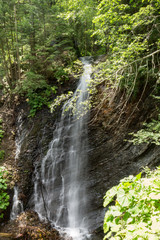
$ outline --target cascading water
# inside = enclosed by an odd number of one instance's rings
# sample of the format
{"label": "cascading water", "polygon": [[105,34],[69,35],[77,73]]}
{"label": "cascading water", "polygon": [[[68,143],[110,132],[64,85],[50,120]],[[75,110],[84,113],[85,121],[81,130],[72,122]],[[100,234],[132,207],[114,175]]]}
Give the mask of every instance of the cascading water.
{"label": "cascading water", "polygon": [[18,188],[16,185],[14,188],[14,192],[13,201],[12,210],[10,215],[10,219],[12,220],[16,219],[16,218],[23,210],[23,205],[22,201],[19,200],[18,195]]}
{"label": "cascading water", "polygon": [[[84,65],[84,72],[81,78],[78,86],[73,96],[63,107],[61,118],[53,134],[53,139],[50,144],[47,154],[42,160],[40,168],[37,164],[35,170],[34,201],[35,210],[39,215],[40,219],[49,220],[55,227],[59,228],[61,233],[64,232],[74,240],[83,240],[88,239],[88,228],[89,224],[87,218],[87,197],[85,186],[85,179],[87,159],[87,122],[88,116],[86,114],[78,119],[78,118],[87,106],[86,101],[88,97],[87,86],[90,79],[91,71],[91,64],[83,57],[82,61]],[[76,106],[76,112],[73,117],[70,111],[66,111],[74,102]]]}
{"label": "cascading water", "polygon": [[[21,149],[22,144],[26,136],[26,132],[23,128],[22,126],[23,124],[22,115],[20,111],[19,116],[17,122],[18,124],[16,142],[15,140],[16,145],[15,162],[16,162],[19,156]],[[23,211],[23,204],[21,200],[19,199],[18,194],[19,196],[19,191],[18,186],[15,186],[14,189],[13,201],[12,208],[10,216],[10,219],[13,220]]]}

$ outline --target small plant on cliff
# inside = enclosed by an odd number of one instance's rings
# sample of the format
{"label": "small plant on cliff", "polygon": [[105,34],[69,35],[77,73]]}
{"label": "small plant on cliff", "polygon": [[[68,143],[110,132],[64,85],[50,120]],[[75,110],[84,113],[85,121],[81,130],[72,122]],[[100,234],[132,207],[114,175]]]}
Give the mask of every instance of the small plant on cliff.
{"label": "small plant on cliff", "polygon": [[152,143],[156,145],[160,145],[160,113],[157,120],[153,119],[148,123],[143,123],[143,128],[138,131],[135,133],[131,133],[128,135],[134,136],[132,137],[134,138],[127,141],[131,142],[136,145],[136,144],[147,143]]}
{"label": "small plant on cliff", "polygon": [[5,177],[6,173],[7,173],[4,167],[1,167],[0,170],[0,218],[3,218],[3,210],[7,210],[6,209],[9,204],[9,196],[6,191],[7,189],[7,181]]}
{"label": "small plant on cliff", "polygon": [[114,203],[114,205],[109,206],[104,219],[104,231],[105,235],[104,239],[117,240],[122,240],[120,239],[129,240],[149,240],[151,239],[156,240],[160,240],[160,227],[159,229],[160,221],[160,166],[154,171],[150,171],[147,167],[145,171],[147,177],[141,178],[141,172],[136,177],[130,176],[121,180],[119,185],[113,187],[106,192],[104,199],[104,207],[107,207],[110,203]]}

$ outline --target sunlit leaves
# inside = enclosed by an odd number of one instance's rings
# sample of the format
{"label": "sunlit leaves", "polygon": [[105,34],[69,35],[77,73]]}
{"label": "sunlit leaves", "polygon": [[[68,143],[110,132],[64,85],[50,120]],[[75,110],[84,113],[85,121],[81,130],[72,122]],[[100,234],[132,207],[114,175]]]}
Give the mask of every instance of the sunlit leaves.
{"label": "sunlit leaves", "polygon": [[113,199],[115,196],[117,192],[117,187],[116,186],[107,191],[106,195],[104,197],[104,201],[103,206],[106,207],[112,200],[113,202]]}
{"label": "sunlit leaves", "polygon": [[[156,72],[158,69],[156,60],[154,66],[150,65],[149,69],[147,64],[141,60],[135,64],[131,64],[150,53],[154,53],[155,49],[157,49],[159,45],[159,26],[160,20],[159,15],[160,5],[158,5],[157,1],[126,1],[118,0],[108,1],[110,0],[104,0],[99,3],[97,15],[93,20],[95,26],[95,30],[92,35],[92,36],[96,37],[96,43],[106,48],[107,56],[109,63],[103,66],[103,69],[106,73],[106,79],[115,84],[115,90],[119,85],[119,89],[125,89],[126,97],[126,102],[137,95],[140,86],[147,84],[146,81],[158,78],[158,73],[155,74],[152,68],[156,68]],[[153,62],[150,55],[148,62]],[[141,71],[141,67],[143,67],[143,72]]]}
{"label": "sunlit leaves", "polygon": [[[6,184],[7,180],[4,177],[4,173],[6,173],[6,172],[5,168],[1,167],[0,170],[0,212],[1,212],[7,208],[9,204],[9,196],[6,192],[7,186],[7,182]],[[3,213],[1,213],[0,216],[1,219],[3,217]]]}
{"label": "sunlit leaves", "polygon": [[[136,177],[130,176],[121,180],[120,184],[107,191],[105,197],[107,199],[104,205],[105,207],[114,200],[116,206],[109,206],[104,219],[104,231],[106,234],[104,239],[117,240],[115,239],[133,240],[137,239],[148,240],[152,239],[157,240],[160,238],[160,231],[159,227],[160,221],[160,174],[160,169],[156,168],[158,169],[152,172],[146,169],[147,175],[145,178],[141,178],[141,172]],[[109,199],[110,195],[110,201]]]}
{"label": "sunlit leaves", "polygon": [[128,141],[133,143],[134,144],[149,143],[153,143],[157,145],[160,145],[160,123],[159,119],[157,120],[151,119],[153,120],[149,123],[144,123],[143,125],[144,127],[142,129],[135,133],[131,133],[129,134],[133,136],[133,138],[129,140]]}

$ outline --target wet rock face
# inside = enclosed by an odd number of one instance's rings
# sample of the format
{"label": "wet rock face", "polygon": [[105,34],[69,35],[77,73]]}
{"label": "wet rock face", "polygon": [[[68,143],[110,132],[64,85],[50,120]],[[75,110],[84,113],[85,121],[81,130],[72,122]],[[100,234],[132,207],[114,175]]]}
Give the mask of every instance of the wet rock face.
{"label": "wet rock face", "polygon": [[[144,144],[136,146],[128,142],[124,142],[124,135],[117,136],[101,127],[89,127],[89,149],[88,156],[89,154],[88,169],[88,195],[90,204],[89,209],[89,217],[93,231],[93,236],[92,240],[99,240],[103,238],[102,229],[105,209],[103,209],[103,198],[107,190],[113,186],[118,184],[120,179],[130,175],[134,175],[141,171],[145,166],[152,168],[157,167],[160,163],[160,147],[148,144]],[[125,133],[126,137],[129,134]],[[129,129],[126,131],[131,132]]]}
{"label": "wet rock face", "polygon": [[[128,129],[124,134],[118,134],[113,131],[109,131],[101,125],[89,125],[88,134],[89,141],[87,175],[86,184],[88,204],[88,213],[89,223],[92,234],[91,240],[103,240],[103,232],[102,228],[105,209],[103,209],[103,197],[108,189],[117,184],[118,184],[119,180],[129,175],[138,173],[144,166],[148,166],[152,168],[160,164],[160,148],[157,146],[147,144],[143,144],[139,146],[135,146],[130,143],[124,141],[125,136],[133,130]],[[35,118],[28,120],[26,108],[22,105],[19,111],[22,111],[22,128],[26,133],[26,134],[21,146],[21,150],[17,160],[17,164],[19,168],[19,174],[20,180],[18,183],[22,200],[24,204],[24,209],[33,207],[29,200],[33,192],[34,165],[37,164],[40,168],[40,161],[47,151],[49,143],[52,140],[53,134],[60,111],[58,110],[56,113],[52,114],[46,109],[44,109],[37,114]]]}
{"label": "wet rock face", "polygon": [[24,204],[24,208],[28,207],[29,200],[33,192],[33,181],[34,177],[33,175],[35,167],[35,163],[40,165],[40,161],[46,152],[48,148],[49,142],[51,141],[53,134],[53,130],[55,127],[55,123],[56,113],[54,116],[50,113],[48,109],[44,109],[37,114],[35,118],[28,118],[28,112],[25,105],[23,105],[18,109],[18,113],[17,124],[17,130],[20,127],[18,134],[18,139],[17,143],[19,148],[19,152],[16,161],[17,167],[19,170],[19,177],[18,186],[20,191],[20,195]]}

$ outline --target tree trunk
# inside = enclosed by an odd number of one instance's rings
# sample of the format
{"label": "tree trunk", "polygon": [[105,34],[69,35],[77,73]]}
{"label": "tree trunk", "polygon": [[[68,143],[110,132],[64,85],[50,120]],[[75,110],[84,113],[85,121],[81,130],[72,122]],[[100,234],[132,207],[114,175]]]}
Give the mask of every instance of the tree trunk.
{"label": "tree trunk", "polygon": [[7,233],[0,233],[0,237],[7,238],[13,238],[13,234]]}

